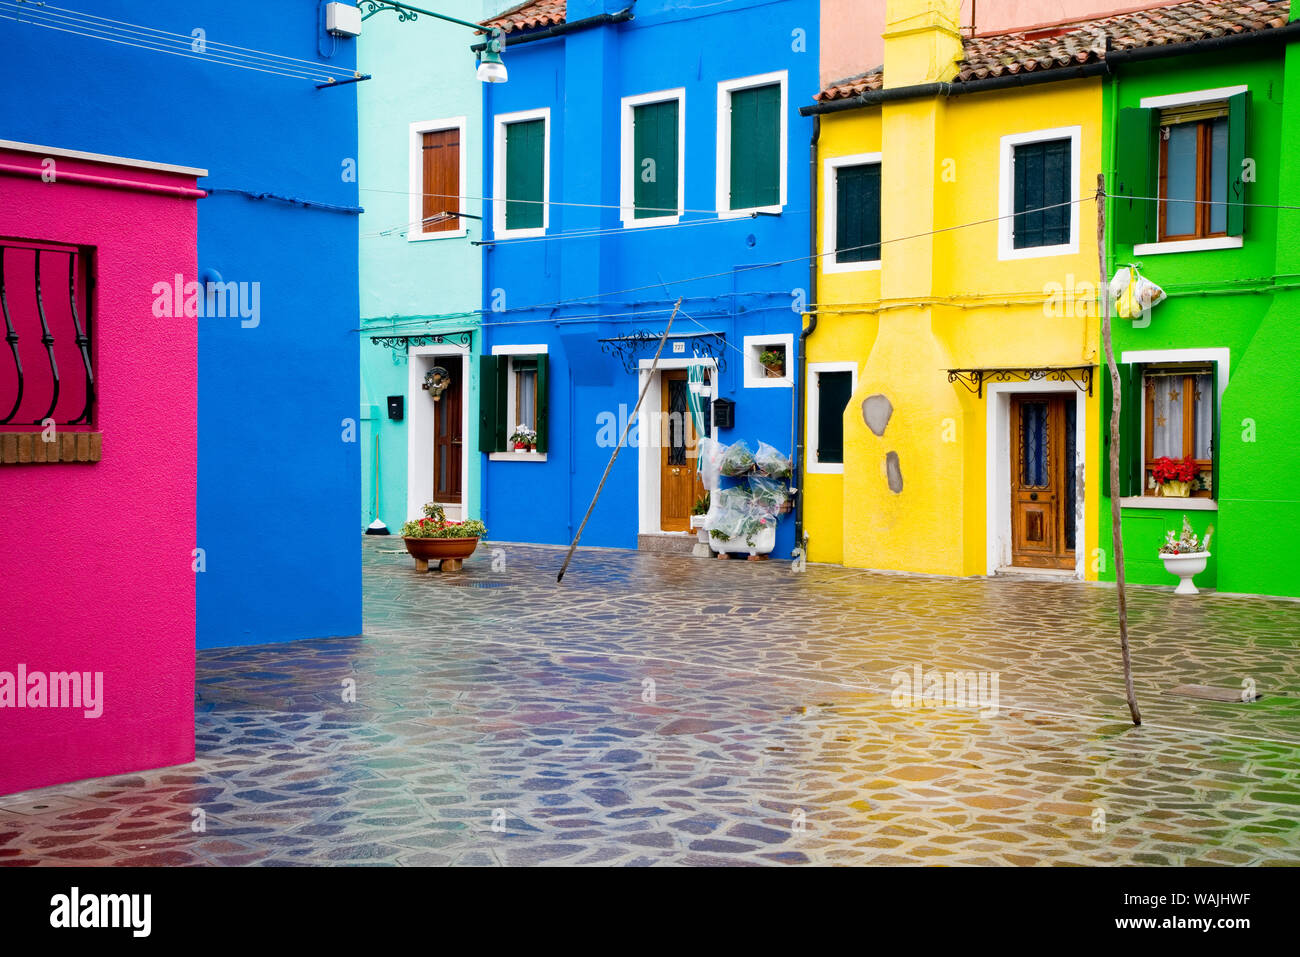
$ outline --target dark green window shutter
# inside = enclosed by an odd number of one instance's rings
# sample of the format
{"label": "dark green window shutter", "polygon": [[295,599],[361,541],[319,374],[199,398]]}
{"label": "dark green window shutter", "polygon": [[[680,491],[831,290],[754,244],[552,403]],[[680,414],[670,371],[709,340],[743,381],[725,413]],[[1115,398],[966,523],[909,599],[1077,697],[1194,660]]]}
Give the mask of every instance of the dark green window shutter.
{"label": "dark green window shutter", "polygon": [[505,139],[505,184],[506,200],[505,225],[507,230],[543,227],[544,222],[545,176],[545,119],[507,124]]}
{"label": "dark green window shutter", "polygon": [[873,164],[841,167],[836,170],[836,247],[835,259],[836,263],[874,262],[880,259],[880,225],[881,217],[880,202],[881,166],[877,162]]}
{"label": "dark green window shutter", "polygon": [[500,391],[506,380],[501,371],[500,357],[491,355],[479,356],[479,451],[491,453],[504,450],[504,436],[498,441],[499,426],[504,412],[504,402],[500,398]]}
{"label": "dark green window shutter", "polygon": [[536,414],[537,452],[542,453],[547,452],[548,440],[547,414],[548,410],[548,354],[539,354],[535,356],[536,362]]}
{"label": "dark green window shutter", "polygon": [[779,83],[767,86],[733,91],[730,95],[731,123],[730,158],[730,210],[779,205],[780,201],[781,133],[781,89]]}
{"label": "dark green window shutter", "polygon": [[1218,363],[1214,362],[1211,367],[1211,386],[1213,393],[1213,400],[1211,404],[1212,414],[1211,443],[1211,480],[1210,497],[1216,501],[1220,500],[1219,484],[1220,476],[1220,449],[1221,445],[1220,438],[1221,419],[1219,405],[1218,374]]}
{"label": "dark green window shutter", "polygon": [[678,215],[678,142],[679,104],[676,99],[663,102],[633,107],[633,136],[634,218],[639,219]]}
{"label": "dark green window shutter", "polygon": [[1156,232],[1156,202],[1133,197],[1154,197],[1156,188],[1156,168],[1158,161],[1158,110],[1138,108],[1119,109],[1116,145],[1116,175],[1109,189],[1114,195],[1114,223],[1112,231],[1114,240],[1120,243],[1135,244],[1155,241]]}
{"label": "dark green window shutter", "polygon": [[849,402],[852,391],[852,373],[847,371],[818,373],[818,433],[816,437],[817,460],[821,463],[843,463],[843,413]]}
{"label": "dark green window shutter", "polygon": [[1246,191],[1246,185],[1242,177],[1247,151],[1249,99],[1249,92],[1242,92],[1228,98],[1228,178],[1227,235],[1240,236],[1244,234]]}
{"label": "dark green window shutter", "polygon": [[1145,415],[1145,397],[1142,365],[1136,364],[1119,364],[1121,383],[1120,447],[1119,455],[1120,496],[1139,496],[1143,494],[1145,478],[1144,457],[1141,445],[1141,424]]}
{"label": "dark green window shutter", "polygon": [[1071,140],[1063,139],[1015,146],[1013,150],[1013,245],[1016,249],[1062,245],[1070,242],[1071,204]]}

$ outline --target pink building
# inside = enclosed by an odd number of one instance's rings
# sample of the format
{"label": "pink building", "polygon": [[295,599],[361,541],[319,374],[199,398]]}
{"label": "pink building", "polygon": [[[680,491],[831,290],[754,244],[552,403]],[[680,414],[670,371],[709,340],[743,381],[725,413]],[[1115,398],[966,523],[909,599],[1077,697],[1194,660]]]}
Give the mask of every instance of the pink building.
{"label": "pink building", "polygon": [[194,757],[195,544],[197,331],[195,318],[156,318],[157,289],[196,280],[196,179],[204,170],[0,141],[0,441],[0,742],[0,794],[77,779],[185,763]]}

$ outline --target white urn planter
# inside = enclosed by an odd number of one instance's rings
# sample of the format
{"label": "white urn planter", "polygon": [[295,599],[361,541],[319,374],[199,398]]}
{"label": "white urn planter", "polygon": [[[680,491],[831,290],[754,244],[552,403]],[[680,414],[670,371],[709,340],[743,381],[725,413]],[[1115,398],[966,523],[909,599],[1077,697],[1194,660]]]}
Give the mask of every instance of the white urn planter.
{"label": "white urn planter", "polygon": [[1175,590],[1175,594],[1186,595],[1199,594],[1193,580],[1194,576],[1205,570],[1210,553],[1206,551],[1176,554],[1161,553],[1160,558],[1164,563],[1167,571],[1179,578],[1179,584]]}

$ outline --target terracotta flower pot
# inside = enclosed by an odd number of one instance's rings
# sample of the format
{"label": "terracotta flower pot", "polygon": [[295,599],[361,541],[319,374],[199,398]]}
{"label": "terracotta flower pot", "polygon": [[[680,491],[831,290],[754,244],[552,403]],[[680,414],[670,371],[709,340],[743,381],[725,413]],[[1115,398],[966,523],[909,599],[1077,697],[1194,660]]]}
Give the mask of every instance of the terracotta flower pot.
{"label": "terracotta flower pot", "polygon": [[464,559],[469,557],[476,549],[479,539],[475,537],[451,538],[421,538],[403,537],[407,550],[416,561],[417,571],[427,571],[429,561],[439,561],[441,570],[452,571],[460,569]]}
{"label": "terracotta flower pot", "polygon": [[765,377],[772,378],[782,378],[784,374],[783,365],[764,365]]}

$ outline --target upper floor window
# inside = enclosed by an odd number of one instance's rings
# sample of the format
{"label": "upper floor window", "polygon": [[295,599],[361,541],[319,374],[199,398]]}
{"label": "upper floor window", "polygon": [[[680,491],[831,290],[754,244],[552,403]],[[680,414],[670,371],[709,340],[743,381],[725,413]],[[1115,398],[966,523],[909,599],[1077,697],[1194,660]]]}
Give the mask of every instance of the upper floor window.
{"label": "upper floor window", "polygon": [[621,219],[628,227],[677,224],[684,205],[683,163],[684,159],[684,89],[676,89],[622,99]]}
{"label": "upper floor window", "polygon": [[1228,109],[1226,101],[1193,108],[1173,108],[1162,111],[1159,120],[1159,236],[1167,241],[1227,235],[1227,175]]}
{"label": "upper floor window", "polygon": [[407,231],[407,239],[414,240],[464,235],[465,229],[460,214],[462,210],[462,186],[465,181],[464,139],[466,118],[460,117],[451,119],[411,124],[411,148],[410,171],[411,193],[410,224]]}
{"label": "upper floor window", "polygon": [[1004,136],[1001,141],[1002,165],[999,259],[1011,259],[1076,253],[1078,246],[1078,181],[1080,126]]}
{"label": "upper floor window", "polygon": [[881,153],[829,158],[824,162],[824,227],[822,267],[825,272],[839,272],[879,268],[881,256]]}
{"label": "upper floor window", "polygon": [[786,72],[773,73],[718,83],[718,140],[717,207],[720,213],[779,212],[786,199]]}
{"label": "upper floor window", "polygon": [[498,115],[495,119],[493,187],[493,212],[494,232],[504,238],[543,235],[549,222],[549,108]]}

